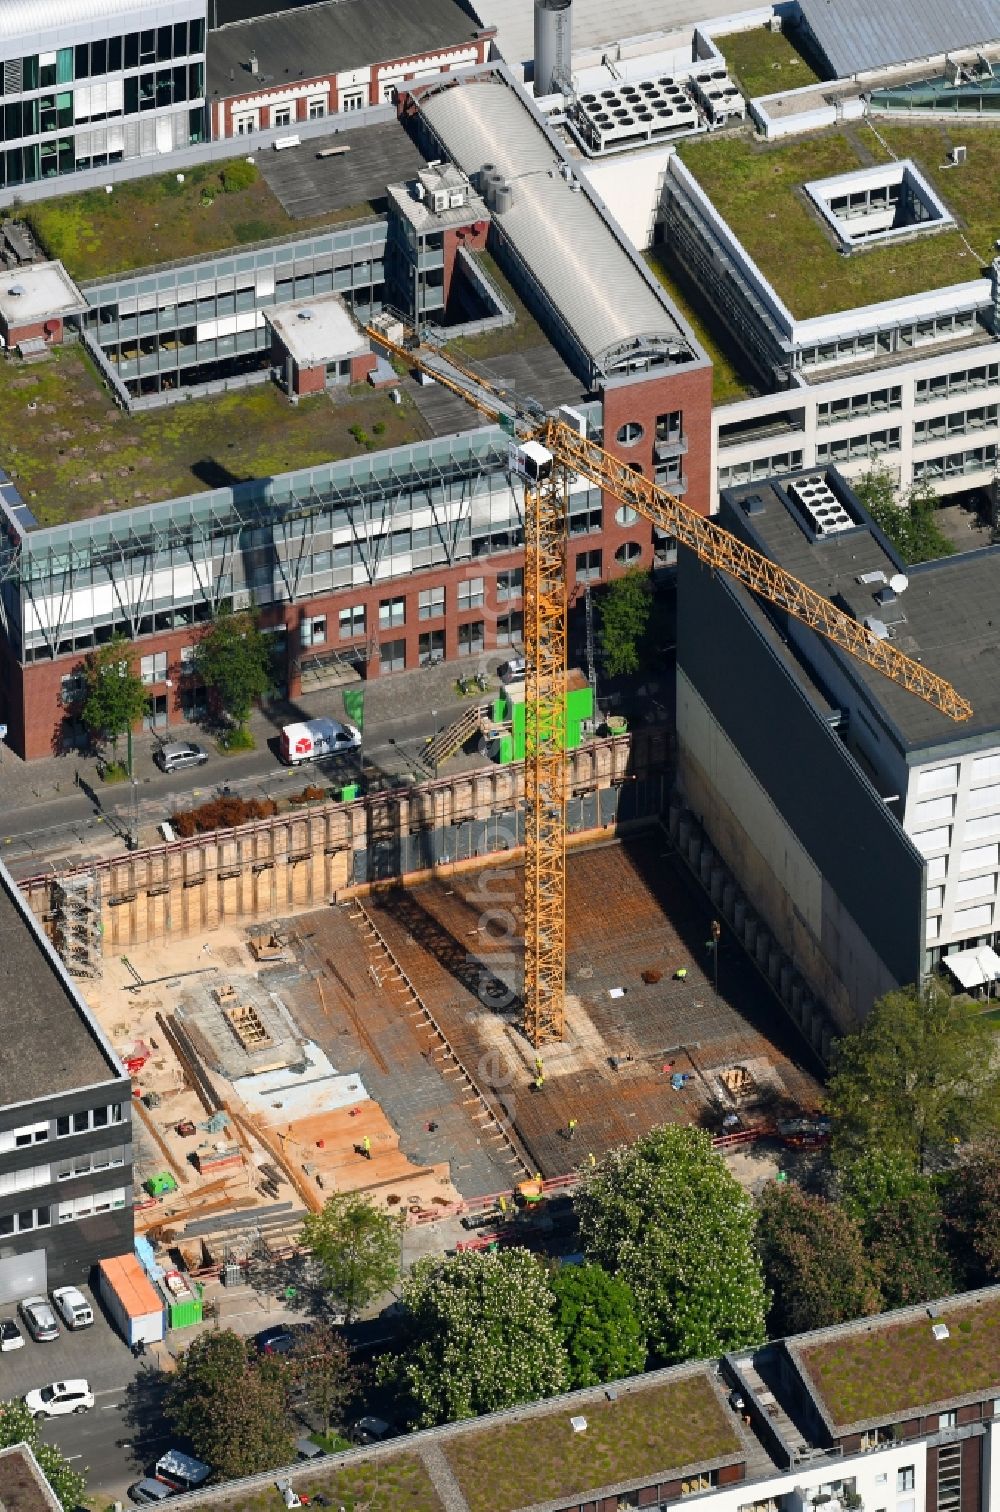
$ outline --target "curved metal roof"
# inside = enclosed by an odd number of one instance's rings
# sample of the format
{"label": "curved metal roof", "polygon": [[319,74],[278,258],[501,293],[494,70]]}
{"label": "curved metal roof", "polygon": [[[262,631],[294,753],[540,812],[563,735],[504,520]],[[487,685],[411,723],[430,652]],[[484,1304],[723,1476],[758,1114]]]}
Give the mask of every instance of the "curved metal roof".
{"label": "curved metal roof", "polygon": [[953,52],[1000,39],[1000,7],[995,0],[961,0],[958,4],[943,5],[937,0],[905,0],[904,4],[872,5],[870,0],[800,0],[801,13],[836,77],[847,77],[873,69]]}
{"label": "curved metal roof", "polygon": [[608,357],[632,346],[654,347],[675,343],[699,356],[668,305],[649,284],[627,248],[584,191],[571,188],[558,172],[562,159],[525,102],[512,87],[495,77],[485,80],[470,79],[426,96],[420,103],[421,112],[453,160],[471,177],[487,164],[494,164],[510,182],[514,200],[508,210],[493,213],[497,224],[534,275],[583,350],[600,367]]}
{"label": "curved metal roof", "polygon": [[[3,0],[0,4],[0,44],[6,41],[28,39],[58,28],[68,28],[85,22],[131,16],[138,28],[144,11],[149,12],[151,8],[147,0]],[[157,24],[155,19],[142,24]]]}

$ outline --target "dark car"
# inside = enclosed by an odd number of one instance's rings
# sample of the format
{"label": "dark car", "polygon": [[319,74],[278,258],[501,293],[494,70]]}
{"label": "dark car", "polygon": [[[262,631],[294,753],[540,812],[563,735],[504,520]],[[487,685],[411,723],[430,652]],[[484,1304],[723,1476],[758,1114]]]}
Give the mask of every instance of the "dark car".
{"label": "dark car", "polygon": [[290,1353],[301,1336],[302,1332],[301,1328],[289,1325],[275,1325],[256,1335],[255,1342],[261,1353],[271,1355],[282,1355]]}
{"label": "dark car", "polygon": [[173,742],[161,745],[154,753],[153,758],[156,765],[165,773],[169,773],[203,765],[208,761],[208,753],[198,744],[190,742]]}

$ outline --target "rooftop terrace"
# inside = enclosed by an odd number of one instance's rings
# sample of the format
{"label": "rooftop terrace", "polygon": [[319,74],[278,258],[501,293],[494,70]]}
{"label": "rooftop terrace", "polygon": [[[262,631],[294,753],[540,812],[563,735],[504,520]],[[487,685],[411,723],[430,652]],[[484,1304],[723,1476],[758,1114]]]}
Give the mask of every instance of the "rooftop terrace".
{"label": "rooftop terrace", "polygon": [[[829,1424],[836,1432],[869,1423],[885,1423],[913,1409],[924,1413],[957,1399],[995,1394],[1000,1386],[1000,1295],[996,1288],[940,1306],[932,1319],[925,1307],[831,1330],[788,1343],[790,1351],[812,1387]],[[932,1325],[944,1322],[948,1337],[935,1338]]]}
{"label": "rooftop terrace", "polygon": [[403,404],[394,406],[387,391],[359,385],[303,400],[295,407],[270,383],[216,397],[198,399],[129,416],[118,409],[96,378],[88,358],[78,346],[52,350],[47,362],[27,367],[0,362],[0,459],[38,523],[49,525],[134,506],[403,444],[431,434],[412,401],[409,381],[402,382]]}
{"label": "rooftop terrace", "polygon": [[[891,160],[874,131],[861,123],[767,145],[745,136],[703,138],[680,145],[678,155],[795,318],[804,319],[972,281],[982,275],[1000,231],[1000,131],[974,126],[901,126],[879,123],[879,135],[897,159],[913,159],[956,219],[958,229],[916,235],[912,240],[867,248],[845,258],[802,190],[803,184]],[[966,145],[967,161],[956,168],[945,167],[951,146]]]}

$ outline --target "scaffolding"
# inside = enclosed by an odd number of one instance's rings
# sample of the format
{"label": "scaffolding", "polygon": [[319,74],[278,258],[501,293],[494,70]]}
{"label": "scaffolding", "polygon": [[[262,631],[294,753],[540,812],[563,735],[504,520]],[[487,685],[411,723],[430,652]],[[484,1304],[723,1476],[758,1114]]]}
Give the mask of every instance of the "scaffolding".
{"label": "scaffolding", "polygon": [[56,878],[52,893],[54,907],[53,924],[53,941],[62,961],[73,976],[94,979],[102,974],[103,934],[100,882],[97,872],[93,870]]}

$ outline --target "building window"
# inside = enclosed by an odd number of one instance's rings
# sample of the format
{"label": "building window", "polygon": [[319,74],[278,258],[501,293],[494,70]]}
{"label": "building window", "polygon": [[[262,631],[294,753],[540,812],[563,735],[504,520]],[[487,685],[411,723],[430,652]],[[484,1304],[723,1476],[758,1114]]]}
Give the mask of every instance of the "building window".
{"label": "building window", "polygon": [[637,562],[641,555],[641,546],[636,542],[630,541],[622,544],[615,552],[615,559],[618,564],[627,566]]}
{"label": "building window", "polygon": [[658,415],[656,423],[656,441],[661,444],[673,445],[678,443],[682,440],[683,432],[683,417],[681,409]]}
{"label": "building window", "polygon": [[485,642],[484,635],[484,621],[477,621],[458,626],[458,655],[463,656],[471,656],[481,653],[484,649]]}
{"label": "building window", "polygon": [[103,1192],[84,1194],[78,1197],[61,1202],[57,1206],[57,1222],[61,1224],[125,1206],[126,1193],[123,1187]]}
{"label": "building window", "polygon": [[615,439],[618,444],[624,446],[636,445],[642,438],[644,434],[644,428],[638,421],[629,421],[620,426],[616,433]]}
{"label": "building window", "polygon": [[71,707],[83,700],[86,696],[87,688],[85,675],[81,672],[75,672],[62,676],[60,690],[60,701],[64,707]]}
{"label": "building window", "polygon": [[30,1147],[35,1144],[47,1141],[50,1133],[48,1121],[29,1126],[25,1126],[0,1133],[0,1153],[6,1153],[17,1149]]}
{"label": "building window", "polygon": [[58,1117],[56,1121],[56,1137],[60,1138],[123,1122],[123,1109],[121,1105],[116,1104],[96,1108]]}
{"label": "building window", "polygon": [[629,527],[636,523],[638,516],[637,512],[631,507],[626,505],[622,505],[616,510],[615,517],[616,523],[621,527]]}
{"label": "building window", "polygon": [[257,130],[257,118],[256,113],[237,115],[233,118],[234,131],[236,135],[246,135],[251,134]]}
{"label": "building window", "polygon": [[660,486],[676,485],[682,482],[683,461],[681,455],[668,458],[664,463],[657,465],[655,469],[654,480]]}
{"label": "building window", "polygon": [[915,1489],[915,1467],[911,1465],[897,1468],[896,1483],[897,1494],[904,1493]]}
{"label": "building window", "polygon": [[442,586],[420,591],[418,605],[419,619],[424,620],[436,618],[443,616],[445,612],[445,588]]}
{"label": "building window", "polygon": [[501,570],[497,575],[497,602],[503,602],[523,596],[523,569],[519,568]]}
{"label": "building window", "polygon": [[405,670],[406,660],[406,643],[403,638],[382,643],[380,650],[382,673],[398,672]]}
{"label": "building window", "polygon": [[484,577],[478,577],[459,582],[457,592],[457,606],[460,611],[482,606],[484,602]]}
{"label": "building window", "polygon": [[148,686],[165,682],[167,675],[167,652],[158,652],[141,658],[140,668],[142,683]]}
{"label": "building window", "polygon": [[358,111],[363,109],[366,103],[364,91],[359,89],[346,92],[341,97],[341,110],[345,112]]}
{"label": "building window", "polygon": [[938,1419],[938,1426],[939,1430],[954,1429],[957,1425],[957,1410],[951,1410],[939,1414]]}
{"label": "building window", "polygon": [[523,637],[523,614],[520,610],[498,617],[496,635],[497,645],[506,647],[520,644]]}
{"label": "building window", "polygon": [[317,119],[324,118],[327,113],[327,104],[326,97],[319,97],[308,100],[308,119]]}
{"label": "building window", "polygon": [[309,646],[325,643],[327,638],[327,619],[326,614],[304,618],[301,625],[301,642],[303,646]]}
{"label": "building window", "polygon": [[195,645],[187,645],[180,648],[179,657],[180,670],[182,674],[195,672]]}
{"label": "building window", "polygon": [[420,633],[418,645],[418,659],[419,665],[430,665],[444,660],[445,646],[444,630],[438,630]]}
{"label": "building window", "polygon": [[37,1228],[48,1227],[51,1222],[51,1212],[49,1206],[43,1206],[36,1209],[24,1210],[15,1214],[0,1215],[0,1236],[8,1236],[16,1233],[29,1232]]}
{"label": "building window", "polygon": [[[961,1445],[955,1444],[940,1447],[938,1455],[937,1512],[960,1512],[962,1485]],[[946,1416],[956,1420],[956,1413],[941,1414],[943,1420]],[[946,1426],[942,1420],[941,1427],[956,1427],[955,1420]]]}
{"label": "building window", "polygon": [[599,581],[602,575],[602,552],[598,549],[576,554],[575,574],[576,582],[583,583]]}
{"label": "building window", "polygon": [[291,124],[291,107],[276,107],[272,108],[271,117],[271,123],[274,128],[286,127]]}
{"label": "building window", "polygon": [[365,632],[365,607],[362,603],[339,610],[339,638],[343,640],[363,636]]}
{"label": "building window", "polygon": [[379,629],[387,629],[405,626],[405,598],[397,597],[390,600],[381,601],[379,605]]}

